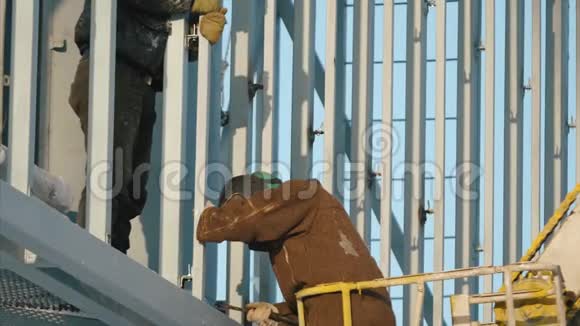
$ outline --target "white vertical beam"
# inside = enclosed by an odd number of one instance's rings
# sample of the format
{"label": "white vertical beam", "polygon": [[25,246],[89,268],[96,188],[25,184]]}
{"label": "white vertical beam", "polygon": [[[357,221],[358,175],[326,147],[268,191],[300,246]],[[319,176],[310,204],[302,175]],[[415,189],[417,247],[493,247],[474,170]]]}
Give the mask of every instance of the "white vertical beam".
{"label": "white vertical beam", "polygon": [[[266,0],[264,4],[265,10],[264,14],[263,63],[258,82],[264,85],[264,91],[257,93],[256,142],[256,160],[260,163],[260,170],[270,173],[275,173],[277,157],[278,141],[277,133],[278,127],[277,91],[278,83],[278,27],[277,0]],[[268,253],[254,252],[255,274],[258,278],[259,285],[253,289],[258,291],[259,297],[253,297],[261,301],[272,302],[276,299],[276,280],[272,270]]]}
{"label": "white vertical beam", "polygon": [[[211,100],[212,72],[212,50],[208,41],[203,37],[199,37],[198,60],[197,92],[196,119],[196,147],[194,201],[194,236],[202,212],[208,203],[207,193],[208,187],[208,173],[210,133],[210,129],[217,127],[212,125],[210,120]],[[195,297],[202,300],[205,298],[205,246],[197,241],[194,241],[193,251],[192,286],[192,292]]]}
{"label": "white vertical beam", "polygon": [[355,184],[351,188],[351,217],[356,224],[357,229],[362,238],[366,240],[368,245],[370,239],[370,219],[371,197],[369,178],[372,168],[371,148],[372,144],[367,134],[371,129],[373,102],[373,87],[374,19],[374,1],[368,0],[362,0],[354,2],[354,43],[353,66],[352,130],[351,157],[351,183]]}
{"label": "white vertical beam", "polygon": [[344,25],[345,5],[344,0],[327,0],[326,9],[327,14],[326,21],[325,80],[324,98],[325,98],[324,106],[325,112],[324,125],[325,139],[324,146],[325,150],[324,155],[325,162],[329,168],[324,174],[323,183],[324,187],[333,193],[336,197],[342,197],[344,187],[343,183],[344,175],[344,145],[345,140],[343,128],[344,128],[344,91],[345,83],[344,79],[345,61],[345,42]]}
{"label": "white vertical beam", "polygon": [[[440,272],[444,270],[444,248],[445,226],[445,136],[446,124],[445,125],[446,114],[445,112],[446,104],[446,0],[438,0],[436,8],[437,15],[436,20],[436,86],[435,118],[435,144],[436,148],[435,153],[435,162],[437,169],[434,182],[435,192],[434,204],[435,214],[434,247],[434,260],[433,272]],[[435,282],[433,285],[434,306],[433,304],[433,325],[438,326],[442,325],[443,319],[443,282]]]}
{"label": "white vertical beam", "polygon": [[4,124],[3,118],[4,116],[4,80],[4,64],[5,56],[4,58],[5,46],[5,37],[6,29],[5,31],[7,8],[7,1],[1,1],[0,4],[0,144],[3,136]]}
{"label": "white vertical beam", "polygon": [[[87,225],[89,232],[103,241],[110,243],[111,224],[112,173],[114,116],[115,104],[115,65],[117,0],[92,0],[90,74],[88,139],[87,158],[87,203],[86,207]],[[101,182],[104,173],[106,182]]]}
{"label": "white vertical beam", "polygon": [[547,30],[546,37],[546,110],[545,173],[545,183],[544,218],[548,219],[564,197],[566,193],[566,181],[567,125],[567,62],[568,58],[567,45],[567,33],[568,1],[562,0],[546,1],[546,25]]}
{"label": "white vertical beam", "polygon": [[[485,161],[484,166],[486,172],[484,176],[485,191],[484,196],[484,265],[489,266],[493,265],[493,256],[494,248],[493,244],[494,230],[494,215],[495,165],[494,161],[495,147],[495,40],[495,0],[487,0],[485,9],[486,15],[485,24],[486,28],[485,37],[485,77],[485,145],[484,153]],[[484,277],[484,293],[491,293],[493,290],[493,279],[490,274],[489,276]],[[483,317],[485,322],[491,322],[492,318],[493,308],[490,304],[484,306]]]}
{"label": "white vertical beam", "polygon": [[388,144],[385,149],[390,152],[382,153],[382,193],[380,211],[380,236],[381,240],[380,257],[380,266],[384,277],[390,277],[391,259],[391,242],[392,238],[391,233],[392,205],[392,158],[393,126],[392,122],[393,114],[393,82],[394,24],[394,4],[393,0],[385,0],[384,5],[384,27],[383,31],[384,35],[383,62],[383,103],[382,118],[383,128],[380,130],[385,130]]}
{"label": "white vertical beam", "polygon": [[[16,189],[30,196],[30,186],[35,157],[35,150],[37,102],[38,31],[39,21],[39,0],[25,0],[23,1],[14,1],[12,9],[12,41],[11,64],[11,79],[9,113],[9,137],[7,165],[7,181]],[[34,262],[35,258],[33,254],[25,250],[13,247],[9,244],[2,243],[1,245],[14,250],[16,254],[27,262]],[[0,87],[3,87],[3,75],[0,81]]]}
{"label": "white vertical beam", "polygon": [[[183,17],[177,17],[171,21],[171,34],[168,41],[165,58],[165,68],[162,128],[162,166],[160,178],[161,195],[160,248],[160,275],[176,285],[182,272],[181,241],[181,234],[182,204],[185,199],[182,190],[186,174],[185,159],[185,148],[187,124],[187,72],[188,52],[185,46],[185,39],[188,28],[188,24]],[[179,187],[175,188],[174,180],[179,180]],[[202,145],[198,142],[198,146]]]}
{"label": "white vertical beam", "polygon": [[295,0],[294,13],[294,33],[292,91],[292,109],[291,154],[291,178],[296,179],[306,179],[310,177],[312,164],[312,131],[314,92],[314,71],[315,7],[315,1],[311,0]]}
{"label": "white vertical beam", "polygon": [[506,1],[506,89],[505,129],[504,176],[505,181],[504,188],[504,264],[513,263],[520,258],[522,250],[522,199],[523,141],[523,34],[524,13],[523,0]]}
{"label": "white vertical beam", "polygon": [[31,175],[34,162],[35,145],[37,86],[38,35],[39,13],[39,1],[35,0],[13,1],[12,38],[12,49],[10,101],[10,119],[8,157],[8,169],[7,180],[13,187],[26,194],[30,194]]}
{"label": "white vertical beam", "polygon": [[[465,268],[472,265],[473,259],[475,216],[476,212],[475,199],[471,194],[474,189],[473,179],[475,175],[475,150],[474,141],[476,137],[476,128],[474,118],[476,114],[474,81],[475,69],[474,64],[473,11],[473,0],[459,1],[459,37],[458,60],[458,77],[457,148],[457,161],[456,180],[457,184],[456,205],[457,216],[456,227],[456,256],[455,260],[456,268]],[[457,279],[455,283],[456,293],[469,294],[469,284],[467,279]]]}
{"label": "white vertical beam", "polygon": [[541,1],[532,1],[532,77],[531,81],[532,103],[532,123],[531,156],[531,239],[535,239],[540,230],[540,221],[541,217],[540,206],[541,197],[540,182],[541,175],[540,170],[541,157],[540,153],[541,149],[541,143],[540,139],[541,135],[541,71]]}
{"label": "white vertical beam", "polygon": [[[405,162],[407,166],[405,170],[405,205],[404,210],[406,235],[404,244],[405,262],[408,274],[417,274],[423,271],[424,228],[421,222],[424,205],[424,172],[425,150],[425,117],[426,57],[426,9],[424,0],[409,0],[407,14],[407,57],[406,110],[406,135]],[[405,287],[404,323],[410,325],[418,325],[419,321],[413,319],[412,310],[419,305],[417,286]]]}
{"label": "white vertical beam", "polygon": [[[233,1],[232,29],[231,42],[232,60],[231,65],[230,116],[228,128],[232,138],[230,158],[231,170],[234,176],[247,173],[248,164],[251,158],[250,152],[251,144],[251,134],[248,127],[251,115],[252,106],[248,94],[248,83],[250,79],[250,51],[251,37],[253,11],[256,4],[254,0],[247,2]],[[228,243],[228,300],[231,305],[242,307],[247,303],[249,291],[248,284],[248,253],[243,244],[239,243]],[[244,321],[242,313],[230,310],[230,317],[239,322]]]}

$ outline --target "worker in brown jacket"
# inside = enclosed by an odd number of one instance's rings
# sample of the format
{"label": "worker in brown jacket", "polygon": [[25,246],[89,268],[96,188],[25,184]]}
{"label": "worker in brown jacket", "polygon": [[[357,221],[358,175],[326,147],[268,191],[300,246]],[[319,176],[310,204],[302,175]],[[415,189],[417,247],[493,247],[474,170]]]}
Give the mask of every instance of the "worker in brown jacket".
{"label": "worker in brown jacket", "polygon": [[[262,303],[248,305],[247,319],[263,325],[277,325],[268,318],[272,312],[298,320],[295,293],[302,289],[325,283],[362,281],[382,278],[382,274],[364,242],[356,231],[342,205],[315,180],[294,180],[282,183],[264,173],[236,177],[229,181],[222,192],[219,207],[209,207],[202,213],[197,229],[197,239],[201,242],[241,241],[249,245],[250,249],[269,253],[273,269],[286,302],[273,305]],[[382,288],[352,294],[352,312],[353,326],[385,326],[396,325],[388,292]],[[343,326],[341,294],[322,295],[305,299],[305,318],[307,326]]]}

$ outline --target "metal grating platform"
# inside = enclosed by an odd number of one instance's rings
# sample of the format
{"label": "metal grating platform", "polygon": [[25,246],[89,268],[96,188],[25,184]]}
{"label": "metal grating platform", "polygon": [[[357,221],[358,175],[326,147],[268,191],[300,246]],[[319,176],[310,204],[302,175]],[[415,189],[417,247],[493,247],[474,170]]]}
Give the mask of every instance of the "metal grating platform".
{"label": "metal grating platform", "polygon": [[7,269],[0,269],[0,326],[41,325],[104,325],[99,321],[91,318],[83,313],[75,306],[61,299],[35,284]]}
{"label": "metal grating platform", "polygon": [[13,308],[26,309],[44,310],[56,312],[80,313],[79,309],[55,296],[40,287],[9,270],[4,269],[0,269],[0,307],[3,309]]}

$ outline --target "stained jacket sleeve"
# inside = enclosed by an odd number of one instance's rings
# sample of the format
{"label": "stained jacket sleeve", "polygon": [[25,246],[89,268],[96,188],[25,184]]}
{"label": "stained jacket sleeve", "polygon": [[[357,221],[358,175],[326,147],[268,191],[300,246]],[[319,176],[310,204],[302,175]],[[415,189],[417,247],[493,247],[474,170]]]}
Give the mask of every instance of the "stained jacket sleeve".
{"label": "stained jacket sleeve", "polygon": [[[292,309],[288,303],[284,302],[280,303],[277,303],[273,305],[278,309],[280,315],[288,319],[293,320],[297,325],[298,323],[298,317],[295,311],[295,309]],[[281,325],[283,326],[287,326],[287,324],[282,323]]]}
{"label": "stained jacket sleeve", "polygon": [[298,233],[306,231],[304,220],[317,202],[317,194],[321,186],[317,181],[300,180],[287,182],[269,194],[260,193],[253,195],[249,200],[236,194],[231,198],[220,208],[212,207],[205,210],[200,217],[197,229],[197,240],[203,243],[207,242],[240,241],[248,244],[278,240],[289,234]]}
{"label": "stained jacket sleeve", "polygon": [[189,12],[192,8],[193,0],[120,0],[129,6],[150,14],[162,16],[169,16],[177,14],[181,14]]}

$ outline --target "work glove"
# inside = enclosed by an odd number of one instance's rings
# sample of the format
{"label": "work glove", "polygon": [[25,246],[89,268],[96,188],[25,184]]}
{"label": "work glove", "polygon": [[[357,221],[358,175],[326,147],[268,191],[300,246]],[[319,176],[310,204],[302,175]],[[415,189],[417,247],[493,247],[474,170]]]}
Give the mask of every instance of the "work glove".
{"label": "work glove", "polygon": [[247,313],[246,320],[255,323],[259,326],[278,326],[279,324],[275,321],[268,319],[272,313],[278,313],[279,311],[275,306],[269,303],[261,302],[257,302],[246,305]]}
{"label": "work glove", "polygon": [[220,2],[219,0],[195,0],[192,8],[192,12],[195,13],[203,15],[213,12],[215,12],[219,11],[221,7]]}
{"label": "work glove", "polygon": [[201,18],[199,29],[202,36],[208,40],[212,45],[218,42],[224,29],[224,25],[226,24],[226,20],[225,15],[227,12],[227,8],[222,8],[217,11],[208,13]]}

